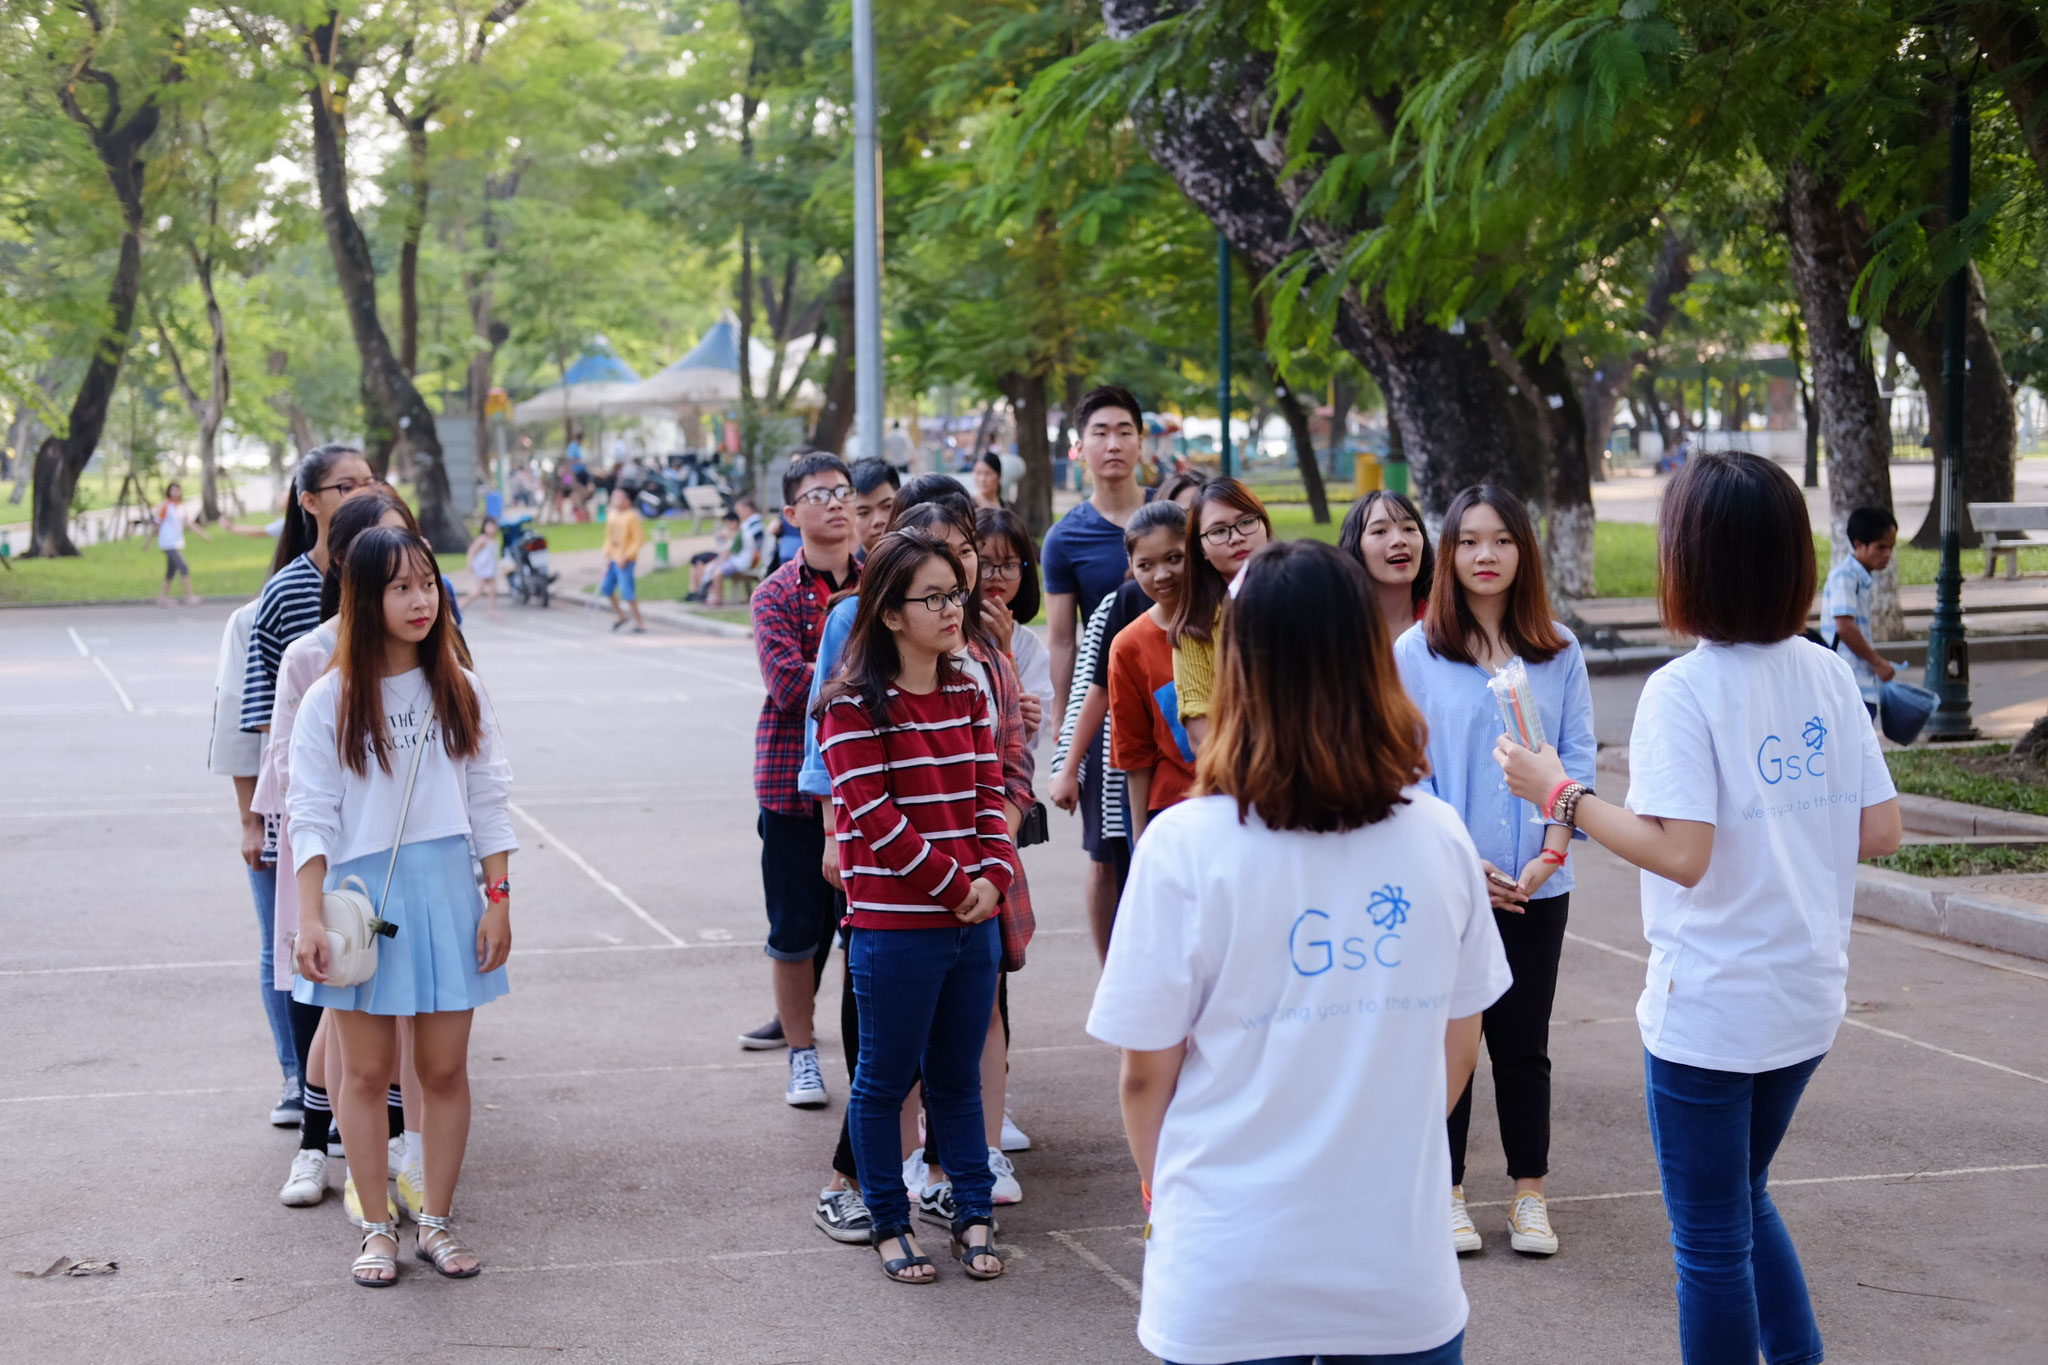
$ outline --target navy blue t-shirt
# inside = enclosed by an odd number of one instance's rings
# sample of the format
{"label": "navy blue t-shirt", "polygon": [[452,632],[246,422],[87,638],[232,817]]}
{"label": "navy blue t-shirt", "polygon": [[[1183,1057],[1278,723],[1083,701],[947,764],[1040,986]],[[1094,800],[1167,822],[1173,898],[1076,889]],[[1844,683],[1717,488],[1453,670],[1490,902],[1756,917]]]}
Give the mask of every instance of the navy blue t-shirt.
{"label": "navy blue t-shirt", "polygon": [[1103,517],[1091,502],[1085,500],[1069,511],[1046,535],[1041,555],[1046,593],[1076,595],[1081,616],[1084,621],[1104,598],[1117,589],[1128,573],[1123,528]]}

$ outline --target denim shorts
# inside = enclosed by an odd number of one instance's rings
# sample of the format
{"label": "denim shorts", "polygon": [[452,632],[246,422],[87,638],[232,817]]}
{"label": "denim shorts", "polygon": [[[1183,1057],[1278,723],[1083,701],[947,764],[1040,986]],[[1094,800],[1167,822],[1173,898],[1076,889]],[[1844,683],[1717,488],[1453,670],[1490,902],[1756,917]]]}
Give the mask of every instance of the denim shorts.
{"label": "denim shorts", "polygon": [[635,563],[608,563],[599,590],[599,596],[610,597],[616,592],[627,602],[636,600]]}
{"label": "denim shorts", "polygon": [[762,808],[756,825],[762,840],[762,872],[769,929],[765,953],[779,962],[811,961],[821,945],[833,934],[840,916],[838,896],[822,874],[825,831],[817,814],[797,818]]}

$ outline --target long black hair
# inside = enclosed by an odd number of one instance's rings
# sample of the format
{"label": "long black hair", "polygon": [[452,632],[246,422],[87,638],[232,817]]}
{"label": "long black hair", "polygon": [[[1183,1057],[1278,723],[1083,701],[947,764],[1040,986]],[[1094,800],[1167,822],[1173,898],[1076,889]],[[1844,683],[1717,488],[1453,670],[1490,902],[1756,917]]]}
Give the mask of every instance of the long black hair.
{"label": "long black hair", "polygon": [[[926,563],[935,558],[943,560],[951,569],[962,592],[970,592],[963,565],[943,539],[920,530],[891,530],[879,540],[864,564],[859,602],[838,673],[822,690],[812,715],[820,720],[838,696],[855,695],[876,725],[888,724],[887,695],[903,665],[895,637],[882,618],[886,612],[905,610],[913,580]],[[956,662],[943,654],[938,661],[939,686],[951,685],[960,676]]]}
{"label": "long black hair", "polygon": [[[977,560],[979,535],[975,510],[958,484],[943,476],[919,476],[906,485],[892,514],[891,531],[915,531],[942,540],[947,530],[958,533],[968,545],[976,547]],[[981,587],[978,573],[965,586],[968,596],[965,604],[962,630],[963,642],[985,644],[985,628],[981,618]],[[925,479],[936,479],[947,487],[933,492],[935,486],[919,487]],[[914,491],[925,493],[925,500],[905,502]]]}
{"label": "long black hair", "polygon": [[1390,504],[1392,514],[1397,520],[1404,517],[1416,525],[1420,546],[1420,567],[1411,587],[1411,605],[1419,607],[1429,596],[1434,577],[1436,554],[1420,511],[1409,497],[1399,492],[1386,489],[1376,489],[1366,493],[1353,504],[1343,521],[1336,544],[1338,549],[1364,563],[1362,544],[1366,526],[1376,506],[1382,502]]}
{"label": "long black hair", "polygon": [[1042,591],[1034,547],[1023,519],[1008,507],[978,509],[976,513],[977,547],[984,569],[990,556],[987,547],[991,541],[999,539],[1009,544],[1021,561],[1019,586],[1010,607],[1018,624],[1028,623],[1036,618],[1042,605]]}
{"label": "long black hair", "polygon": [[283,528],[270,570],[273,575],[300,556],[312,550],[318,542],[318,526],[312,516],[305,511],[300,500],[303,494],[318,489],[341,458],[351,455],[362,457],[363,453],[358,447],[344,442],[334,442],[315,447],[303,456],[294,474],[287,497]]}

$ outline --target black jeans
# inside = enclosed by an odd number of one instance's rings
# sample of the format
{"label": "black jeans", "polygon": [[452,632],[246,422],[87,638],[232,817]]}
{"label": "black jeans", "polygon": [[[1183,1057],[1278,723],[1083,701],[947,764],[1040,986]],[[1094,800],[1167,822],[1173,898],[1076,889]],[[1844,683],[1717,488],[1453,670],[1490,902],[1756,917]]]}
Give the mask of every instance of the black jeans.
{"label": "black jeans", "polygon": [[[1483,1014],[1483,1033],[1493,1078],[1501,1137],[1510,1179],[1535,1179],[1547,1176],[1551,1093],[1548,1030],[1568,912],[1569,894],[1529,901],[1520,913],[1493,911],[1514,980],[1504,995]],[[1466,1148],[1472,1105],[1472,1087],[1469,1082],[1447,1120],[1453,1185],[1464,1184]]]}

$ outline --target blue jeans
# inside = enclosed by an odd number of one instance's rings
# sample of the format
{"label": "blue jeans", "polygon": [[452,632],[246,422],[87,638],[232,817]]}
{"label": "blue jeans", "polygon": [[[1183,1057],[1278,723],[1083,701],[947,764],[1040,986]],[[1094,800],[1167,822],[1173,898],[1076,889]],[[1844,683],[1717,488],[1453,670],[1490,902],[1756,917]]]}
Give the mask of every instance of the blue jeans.
{"label": "blue jeans", "polygon": [[277,870],[274,865],[264,869],[248,868],[248,876],[258,916],[261,937],[259,953],[259,990],[281,1072],[286,1079],[299,1074],[290,1021],[289,992],[274,989],[274,925]]}
{"label": "blue jeans", "polygon": [[980,1088],[980,1063],[995,999],[1000,951],[999,927],[992,918],[977,925],[926,929],[856,931],[848,950],[849,969],[860,1013],[859,1062],[853,1082],[848,1121],[862,1191],[877,1231],[908,1227],[911,1215],[903,1175],[899,1113],[920,1068],[928,1116],[928,1157],[942,1165],[952,1182],[958,1218],[990,1217],[993,1177],[989,1167]]}
{"label": "blue jeans", "polygon": [[1461,1331],[1456,1337],[1440,1346],[1419,1352],[1391,1354],[1272,1357],[1257,1361],[1240,1362],[1240,1365],[1463,1365],[1462,1345],[1465,1334]]}
{"label": "blue jeans", "polygon": [[1823,1360],[1822,1344],[1796,1250],[1768,1192],[1768,1168],[1806,1086],[1825,1055],[1758,1075],[1719,1071],[1665,1061],[1645,1052],[1646,1101],[1675,1255],[1682,1360],[1688,1365],[1755,1362],[1760,1348],[1768,1365],[1805,1365]]}

